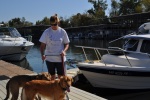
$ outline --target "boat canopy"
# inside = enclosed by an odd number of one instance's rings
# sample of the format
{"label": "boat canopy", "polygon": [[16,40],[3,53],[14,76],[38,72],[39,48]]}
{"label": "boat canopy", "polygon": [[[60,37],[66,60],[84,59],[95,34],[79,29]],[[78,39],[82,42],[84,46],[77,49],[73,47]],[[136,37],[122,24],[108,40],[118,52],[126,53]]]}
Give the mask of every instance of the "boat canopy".
{"label": "boat canopy", "polygon": [[145,23],[141,25],[138,29],[138,34],[150,34],[150,22],[146,23]]}
{"label": "boat canopy", "polygon": [[145,34],[143,35],[130,35],[124,36],[124,39],[137,39],[150,40],[150,34]]}
{"label": "boat canopy", "polygon": [[136,35],[132,35],[135,33],[128,35],[124,36],[124,39],[139,39],[150,40],[150,22],[146,23],[145,23],[141,25],[138,29],[138,31]]}

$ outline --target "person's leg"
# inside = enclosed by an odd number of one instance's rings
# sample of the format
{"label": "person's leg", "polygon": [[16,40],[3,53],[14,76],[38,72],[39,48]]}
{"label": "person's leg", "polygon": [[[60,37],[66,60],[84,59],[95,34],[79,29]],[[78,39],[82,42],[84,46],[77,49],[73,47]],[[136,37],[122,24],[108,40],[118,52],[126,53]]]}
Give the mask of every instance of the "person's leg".
{"label": "person's leg", "polygon": [[56,66],[58,77],[59,78],[64,75],[66,75],[66,66],[65,62],[63,67],[61,61],[59,64],[58,62]]}
{"label": "person's leg", "polygon": [[[66,76],[67,72],[66,74],[67,69],[66,66],[66,62],[64,62],[64,66],[62,66],[62,63],[57,63],[56,69],[57,69],[58,78],[60,78],[62,76]],[[68,86],[67,91],[68,92],[70,92],[70,88]]]}
{"label": "person's leg", "polygon": [[48,71],[51,75],[51,80],[54,80],[55,78],[55,63],[53,62],[46,61],[46,63]]}

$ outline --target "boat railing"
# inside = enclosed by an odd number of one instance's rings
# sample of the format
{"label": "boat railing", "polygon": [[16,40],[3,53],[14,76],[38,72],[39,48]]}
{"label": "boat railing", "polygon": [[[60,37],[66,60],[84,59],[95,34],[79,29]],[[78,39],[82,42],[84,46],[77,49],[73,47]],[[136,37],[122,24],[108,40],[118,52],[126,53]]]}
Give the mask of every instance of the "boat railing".
{"label": "boat railing", "polygon": [[32,35],[27,35],[29,36],[25,36],[25,38],[28,40],[26,41],[32,42]]}
{"label": "boat railing", "polygon": [[103,50],[103,51],[107,51],[107,52],[109,55],[111,51],[118,52],[122,52],[130,66],[131,68],[132,66],[132,65],[129,59],[128,58],[127,53],[131,53],[142,54],[148,56],[150,59],[150,55],[147,53],[135,52],[131,51],[127,51],[121,48],[117,47],[102,48],[95,47],[81,46],[75,45],[75,47],[77,47],[82,48],[85,58],[87,62],[90,62],[90,60],[88,60],[87,55],[85,51],[85,49],[93,49],[95,53],[98,60],[99,61],[103,62],[105,65],[106,67],[107,65],[105,61],[104,63],[104,60],[102,58],[102,54],[99,52]]}

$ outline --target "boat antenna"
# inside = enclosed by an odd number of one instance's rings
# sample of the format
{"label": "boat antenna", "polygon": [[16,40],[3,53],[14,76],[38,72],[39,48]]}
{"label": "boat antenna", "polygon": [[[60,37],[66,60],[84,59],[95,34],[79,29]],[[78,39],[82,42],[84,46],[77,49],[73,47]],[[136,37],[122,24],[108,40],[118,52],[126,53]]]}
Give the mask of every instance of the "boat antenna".
{"label": "boat antenna", "polygon": [[116,39],[111,41],[108,43],[108,47],[109,47],[109,43],[110,44],[123,38],[126,36],[135,34],[137,33],[133,32],[131,33],[126,35]]}

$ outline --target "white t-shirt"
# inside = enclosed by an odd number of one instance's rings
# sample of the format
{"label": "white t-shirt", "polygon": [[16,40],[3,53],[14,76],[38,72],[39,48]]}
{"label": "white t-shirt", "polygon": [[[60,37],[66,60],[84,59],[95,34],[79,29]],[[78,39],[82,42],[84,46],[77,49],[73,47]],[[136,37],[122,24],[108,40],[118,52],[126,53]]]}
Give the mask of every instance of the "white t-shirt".
{"label": "white t-shirt", "polygon": [[[45,54],[46,56],[46,60],[52,62],[61,62],[61,57],[60,55],[61,53],[64,49],[64,44],[66,44],[70,42],[67,34],[65,30],[60,27],[59,26],[57,30],[54,30],[50,27],[46,29],[43,33],[39,40],[41,42],[46,44]],[[66,57],[64,55],[64,61],[66,61]]]}

